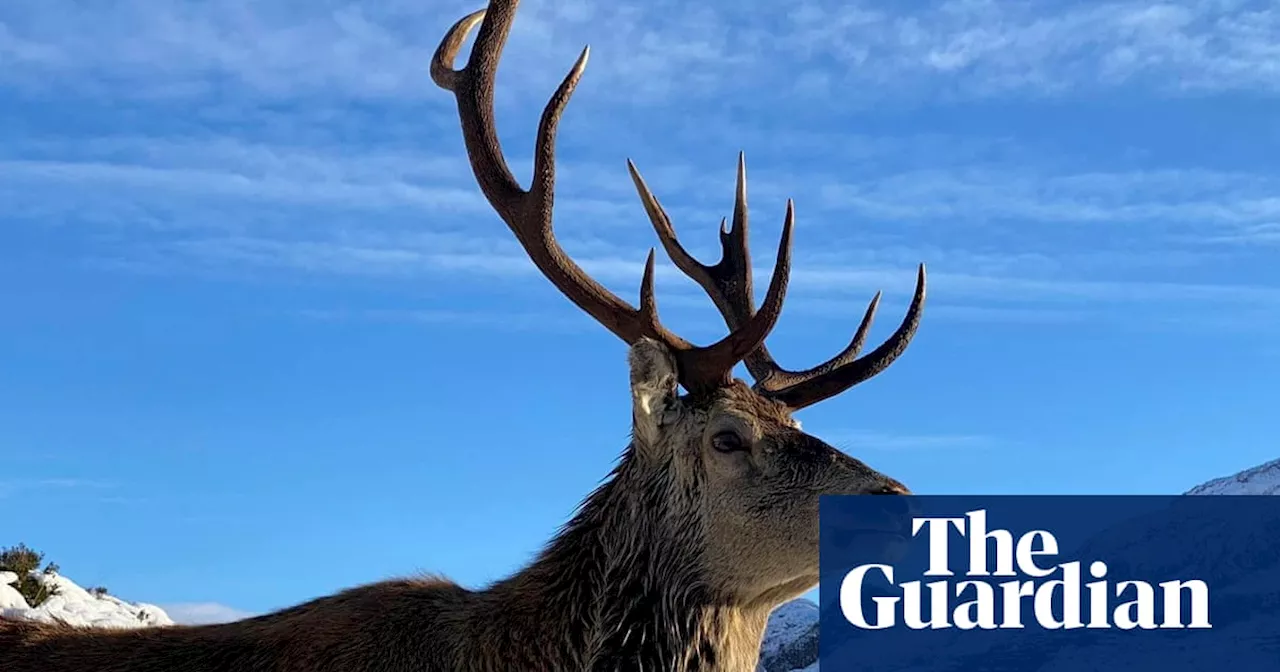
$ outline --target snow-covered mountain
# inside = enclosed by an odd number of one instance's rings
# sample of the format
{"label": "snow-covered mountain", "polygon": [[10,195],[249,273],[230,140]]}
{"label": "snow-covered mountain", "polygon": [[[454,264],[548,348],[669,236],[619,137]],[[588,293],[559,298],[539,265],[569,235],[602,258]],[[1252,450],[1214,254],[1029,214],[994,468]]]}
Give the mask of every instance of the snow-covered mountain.
{"label": "snow-covered mountain", "polygon": [[1213,479],[1191,489],[1183,494],[1192,495],[1280,495],[1280,458],[1243,471],[1231,476]]}
{"label": "snow-covered mountain", "polygon": [[105,593],[99,594],[91,593],[67,578],[55,573],[32,572],[32,575],[54,594],[33,609],[13,586],[18,580],[18,575],[12,572],[0,572],[0,616],[50,622],[59,620],[72,625],[125,628],[175,624],[166,612],[158,606],[144,603],[131,603]]}
{"label": "snow-covered mountain", "polygon": [[[110,595],[96,595],[85,590],[66,577],[55,574],[38,574],[37,578],[57,592],[34,610],[11,585],[18,579],[12,572],[0,572],[0,616],[48,621],[59,619],[72,624],[118,627],[140,627],[154,625],[170,625],[175,623],[162,608],[151,604],[126,602]],[[762,645],[759,672],[818,672],[818,606],[808,599],[798,599],[781,606],[771,615]],[[1187,491],[1186,495],[1280,495],[1280,459],[1239,472],[1234,475],[1210,480]]]}

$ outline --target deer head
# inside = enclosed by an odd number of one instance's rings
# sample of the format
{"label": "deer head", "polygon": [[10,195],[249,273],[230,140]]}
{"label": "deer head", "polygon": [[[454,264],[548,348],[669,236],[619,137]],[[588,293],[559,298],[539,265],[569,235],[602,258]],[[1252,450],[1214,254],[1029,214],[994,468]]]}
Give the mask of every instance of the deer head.
{"label": "deer head", "polygon": [[[537,132],[532,183],[522,190],[506,165],[495,128],[493,104],[495,74],[518,0],[493,0],[488,7],[456,22],[439,45],[430,66],[434,82],[455,95],[466,149],[479,188],[543,275],[572,302],[629,345],[634,436],[618,475],[644,493],[633,500],[631,515],[681,530],[711,591],[733,601],[778,604],[817,583],[818,501],[822,494],[903,494],[908,488],[801,430],[791,413],[838,394],[886,369],[906,349],[919,323],[925,298],[925,270],[919,267],[914,297],[903,322],[885,343],[860,357],[880,296],[873,298],[851,342],[836,356],[813,368],[793,372],[778,365],[763,343],[780,316],[788,282],[794,210],[789,200],[773,273],[760,310],[753,306],[744,161],[739,155],[736,204],[730,229],[721,222],[722,259],[710,267],[694,259],[678,241],[669,217],[629,160],[627,164],[643,205],[662,244],[675,265],[704,289],[721,313],[730,333],[711,345],[697,346],[666,329],[659,320],[654,293],[654,251],[650,249],[641,282],[639,308],[622,300],[583,271],[559,246],[552,228],[555,178],[555,144],[558,122],[584,70],[589,52],[586,48],[544,108]],[[457,70],[452,65],[467,35],[479,23],[480,28],[467,65]],[[732,369],[741,361],[754,379],[752,386],[733,378]]]}

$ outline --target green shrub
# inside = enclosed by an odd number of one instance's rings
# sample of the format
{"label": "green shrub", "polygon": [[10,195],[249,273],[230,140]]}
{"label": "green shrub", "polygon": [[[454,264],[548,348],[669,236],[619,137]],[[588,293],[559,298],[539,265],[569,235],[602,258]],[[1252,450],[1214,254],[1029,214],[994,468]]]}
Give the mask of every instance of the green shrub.
{"label": "green shrub", "polygon": [[56,564],[48,562],[41,571],[40,566],[44,559],[44,554],[27,547],[20,542],[17,546],[0,549],[0,570],[16,573],[19,579],[14,586],[32,608],[37,607],[57,592],[55,587],[47,587],[31,574],[40,571],[46,574],[56,573],[59,569]]}

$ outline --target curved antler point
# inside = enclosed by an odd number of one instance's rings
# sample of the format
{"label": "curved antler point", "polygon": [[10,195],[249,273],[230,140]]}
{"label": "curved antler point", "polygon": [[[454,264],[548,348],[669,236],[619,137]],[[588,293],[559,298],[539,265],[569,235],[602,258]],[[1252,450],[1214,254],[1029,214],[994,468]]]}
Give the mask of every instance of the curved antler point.
{"label": "curved antler point", "polygon": [[487,9],[481,9],[473,12],[456,21],[449,29],[443,37],[431,59],[429,69],[431,78],[439,87],[451,91],[455,89],[459,73],[454,67],[454,62],[463,43],[474,28],[486,15]]}

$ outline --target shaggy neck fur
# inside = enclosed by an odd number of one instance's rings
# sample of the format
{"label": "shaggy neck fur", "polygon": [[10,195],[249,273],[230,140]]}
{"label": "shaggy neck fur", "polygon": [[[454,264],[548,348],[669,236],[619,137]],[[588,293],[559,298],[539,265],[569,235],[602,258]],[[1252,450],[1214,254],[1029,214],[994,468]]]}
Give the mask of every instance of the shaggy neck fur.
{"label": "shaggy neck fur", "polygon": [[[715,593],[702,574],[698,555],[700,528],[695,499],[700,478],[697,474],[678,475],[674,465],[645,465],[632,446],[608,482],[589,497],[572,520],[531,567],[486,592],[492,608],[481,608],[482,617],[493,621],[474,642],[484,647],[497,636],[515,645],[519,638],[541,639],[549,646],[540,653],[553,654],[554,660],[541,660],[539,669],[704,671],[749,672],[756,668],[760,643],[769,611],[767,606],[742,607]],[[515,663],[501,659],[495,669]]]}

